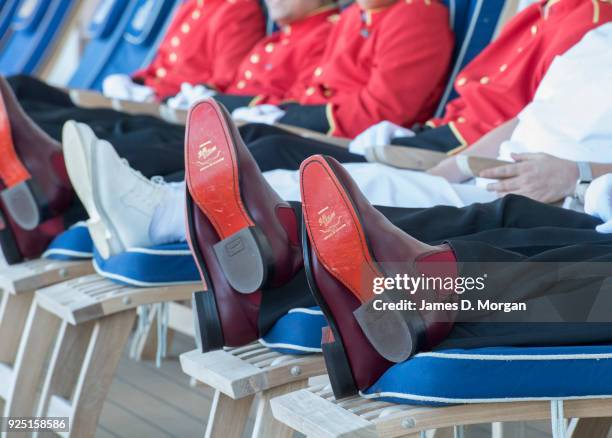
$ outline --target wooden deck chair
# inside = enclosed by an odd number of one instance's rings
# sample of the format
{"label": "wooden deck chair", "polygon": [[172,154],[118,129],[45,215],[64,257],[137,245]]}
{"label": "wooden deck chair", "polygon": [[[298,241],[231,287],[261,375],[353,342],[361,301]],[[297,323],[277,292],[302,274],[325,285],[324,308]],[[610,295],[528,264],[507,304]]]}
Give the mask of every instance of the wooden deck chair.
{"label": "wooden deck chair", "polygon": [[[545,401],[471,404],[435,408],[430,407],[403,405],[371,400],[357,396],[338,401],[334,398],[330,385],[318,385],[276,398],[271,401],[271,408],[275,418],[294,429],[308,436],[325,437],[398,437],[425,438],[428,430],[453,427],[455,436],[463,436],[462,427],[466,425],[486,423],[543,420],[551,420],[552,437],[557,438],[572,436],[579,438],[605,438],[612,423],[612,399],[593,399],[573,400],[553,399]],[[579,418],[568,427],[565,418]]]}
{"label": "wooden deck chair", "polygon": [[[46,358],[43,352],[30,357],[25,357],[20,349],[20,342],[28,317],[35,290],[44,287],[92,273],[93,269],[90,261],[58,261],[38,259],[7,267],[0,270],[0,289],[2,293],[0,304],[0,399],[4,400],[4,416],[31,415],[34,401],[32,395],[21,391],[21,381],[32,378],[31,371],[41,369]],[[47,331],[43,330],[40,337],[34,340],[44,346],[45,342],[43,338]]]}
{"label": "wooden deck chair", "polygon": [[[20,372],[19,389],[15,393],[29,401],[34,400],[38,387],[42,384],[36,415],[70,417],[70,431],[67,436],[81,437],[94,435],[103,404],[113,378],[117,364],[133,327],[137,306],[176,299],[187,299],[193,291],[193,285],[150,288],[133,288],[118,285],[94,274],[66,281],[37,291],[20,343],[18,356],[22,359]],[[50,350],[50,357],[46,369],[36,368],[27,359],[44,354]],[[23,412],[26,417],[25,411],[36,407],[32,403]]]}
{"label": "wooden deck chair", "polygon": [[214,389],[214,397],[205,432],[207,438],[218,437],[228,438],[241,437],[246,428],[252,404],[256,402],[255,413],[255,421],[251,437],[291,437],[294,431],[273,419],[269,403],[272,398],[306,387],[310,377],[325,374],[325,365],[321,354],[302,356],[283,354],[273,351],[257,342],[246,346],[204,353],[196,350],[181,355],[180,360],[183,372],[194,379]]}

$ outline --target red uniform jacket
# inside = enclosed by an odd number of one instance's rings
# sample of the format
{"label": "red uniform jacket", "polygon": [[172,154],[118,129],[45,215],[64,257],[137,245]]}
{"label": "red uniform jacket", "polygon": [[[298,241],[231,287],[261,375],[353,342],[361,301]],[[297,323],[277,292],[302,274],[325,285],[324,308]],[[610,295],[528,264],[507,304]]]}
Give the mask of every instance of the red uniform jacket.
{"label": "red uniform jacket", "polygon": [[323,54],[329,33],[338,17],[338,9],[335,5],[324,7],[315,11],[307,17],[284,27],[279,31],[259,42],[240,65],[235,79],[224,91],[224,93],[256,97],[251,103],[264,103],[279,104],[299,77],[311,77]]}
{"label": "red uniform jacket", "polygon": [[[401,0],[391,6],[373,11],[362,11],[356,3],[345,10],[330,36],[322,61],[308,80],[295,89],[290,97],[304,105],[326,105],[328,133],[332,135],[354,137],[368,127],[382,120],[387,120],[404,125],[426,120],[431,117],[445,85],[453,44],[453,35],[449,27],[449,17],[447,9],[437,0]],[[290,113],[285,122],[292,122]]]}
{"label": "red uniform jacket", "polygon": [[152,63],[145,69],[137,72],[133,75],[134,79],[139,79],[155,90],[158,97],[163,98],[174,95],[179,91],[181,83],[206,84],[211,87],[226,88],[235,76],[236,68],[244,57],[265,34],[265,24],[263,14],[258,0],[188,0],[178,10]]}
{"label": "red uniform jacket", "polygon": [[612,3],[608,0],[551,0],[550,5],[544,0],[529,7],[510,21],[497,39],[492,43],[457,76],[455,87],[460,96],[448,104],[444,117],[427,122],[433,126],[449,125],[459,144],[466,147],[497,126],[514,117],[532,100],[539,84],[554,58],[562,54],[578,42],[588,31],[612,19]]}

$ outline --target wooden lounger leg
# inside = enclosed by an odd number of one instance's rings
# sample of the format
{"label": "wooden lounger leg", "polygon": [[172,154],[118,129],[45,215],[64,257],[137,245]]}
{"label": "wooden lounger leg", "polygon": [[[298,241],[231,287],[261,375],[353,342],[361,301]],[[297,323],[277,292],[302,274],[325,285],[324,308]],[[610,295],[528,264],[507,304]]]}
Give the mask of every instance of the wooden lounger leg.
{"label": "wooden lounger leg", "polygon": [[235,400],[217,390],[216,389],[206,429],[205,438],[228,438],[241,437],[244,431],[254,397],[253,395],[241,399]]}
{"label": "wooden lounger leg", "polygon": [[578,438],[605,438],[610,430],[612,429],[612,418],[585,418],[583,419],[579,419],[575,428],[572,436]]}
{"label": "wooden lounger leg", "polygon": [[66,399],[70,399],[80,373],[82,363],[86,353],[93,329],[93,323],[87,323],[77,326],[72,325],[63,320],[49,363],[49,367],[41,393],[40,401],[38,407],[37,416],[44,416],[48,409],[49,401],[51,396],[58,396]]}
{"label": "wooden lounger leg", "polygon": [[279,438],[285,437],[290,438],[293,434],[293,429],[278,421],[274,418],[270,406],[270,400],[276,397],[306,388],[309,380],[305,379],[304,380],[291,383],[265,391],[259,395],[257,402],[257,406],[255,422],[252,438],[280,437]]}
{"label": "wooden lounger leg", "polygon": [[34,295],[33,293],[14,294],[4,291],[0,303],[0,362],[12,366],[16,358],[22,333],[23,333],[29,310],[31,306]]}
{"label": "wooden lounger leg", "polygon": [[[133,351],[132,358],[138,361],[144,360],[148,361],[152,361],[156,360],[158,352],[158,322],[159,306],[154,304],[147,312],[145,318],[146,318],[144,330],[136,341]],[[173,337],[174,339],[174,331],[170,325],[168,324],[166,338],[166,351],[169,352],[171,348]],[[173,303],[163,303],[170,306]],[[187,320],[191,323],[191,317]]]}
{"label": "wooden lounger leg", "polygon": [[155,360],[157,347],[156,312],[156,306],[144,305],[138,312],[138,325],[142,325],[137,331],[132,349],[130,354],[131,358],[137,361],[146,360],[146,361]]}
{"label": "wooden lounger leg", "polygon": [[46,359],[60,327],[60,319],[38,306],[35,299],[31,306],[19,347],[13,370],[13,379],[5,405],[4,416],[32,416],[34,413],[37,391],[41,382]]}
{"label": "wooden lounger leg", "polygon": [[136,313],[135,310],[129,310],[108,316],[96,321],[93,327],[90,340],[82,365],[81,371],[76,384],[72,405],[73,412],[70,434],[74,437],[94,436],[103,405],[114,377],[115,371],[133,326]]}

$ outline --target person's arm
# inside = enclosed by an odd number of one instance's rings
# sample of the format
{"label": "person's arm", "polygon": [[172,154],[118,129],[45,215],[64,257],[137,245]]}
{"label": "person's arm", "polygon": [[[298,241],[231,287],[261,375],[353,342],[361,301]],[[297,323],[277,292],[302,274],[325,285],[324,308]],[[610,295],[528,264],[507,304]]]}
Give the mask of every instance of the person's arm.
{"label": "person's arm", "polygon": [[[500,146],[503,142],[510,139],[518,123],[518,119],[514,118],[501,125],[482,137],[470,147],[461,151],[458,155],[475,156],[486,158],[497,158]],[[467,180],[472,177],[463,173],[457,163],[456,155],[450,157],[428,171],[429,174],[443,177],[453,183],[459,183]]]}

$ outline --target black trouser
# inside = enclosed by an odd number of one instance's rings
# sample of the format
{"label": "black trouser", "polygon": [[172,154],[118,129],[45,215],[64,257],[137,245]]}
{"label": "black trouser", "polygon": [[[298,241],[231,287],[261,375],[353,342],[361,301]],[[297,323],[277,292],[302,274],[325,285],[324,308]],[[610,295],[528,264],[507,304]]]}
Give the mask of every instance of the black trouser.
{"label": "black trouser", "polygon": [[[505,263],[512,268],[505,278],[498,281],[503,287],[492,286],[491,293],[512,302],[543,292],[534,288],[538,284],[520,276],[532,276],[532,271],[525,273],[523,267],[533,262],[572,263],[612,263],[612,235],[598,233],[593,229],[602,221],[591,216],[547,205],[520,196],[510,195],[491,203],[475,204],[461,208],[442,206],[424,209],[376,207],[395,225],[417,239],[431,244],[450,243],[459,263],[491,261]],[[457,323],[449,337],[436,348],[471,348],[489,346],[567,345],[612,342],[612,323],[544,322],[481,322],[477,321]],[[553,306],[566,309],[586,301],[589,297],[580,297],[578,293],[595,293],[612,274],[612,268],[609,274],[580,283],[566,283],[555,281],[545,283],[545,291]],[[296,211],[300,211],[299,204],[295,204]]]}
{"label": "black trouser", "polygon": [[[184,127],[166,122],[156,117],[144,115],[133,115],[109,109],[82,108],[74,105],[67,93],[30,76],[14,76],[8,79],[21,105],[29,116],[46,132],[60,142],[63,124],[69,119],[88,124],[94,131],[98,137],[110,141],[121,157],[127,159],[132,167],[140,171],[147,177],[158,175],[180,177],[184,171]],[[262,171],[278,169],[298,169],[303,160],[312,154],[324,154],[332,156],[342,162],[364,161],[363,157],[352,154],[342,148],[303,138],[272,126],[260,124],[249,124],[239,128],[245,142],[249,146]]]}
{"label": "black trouser", "polygon": [[148,177],[157,175],[166,176],[184,169],[183,151],[184,127],[165,122],[155,117],[143,115],[132,115],[109,109],[94,109],[77,107],[72,102],[68,94],[37,79],[26,76],[15,76],[8,79],[23,109],[44,131],[56,140],[61,141],[62,127],[66,121],[73,120],[87,124],[92,128],[98,137],[110,141],[121,156],[129,161],[132,166]]}

